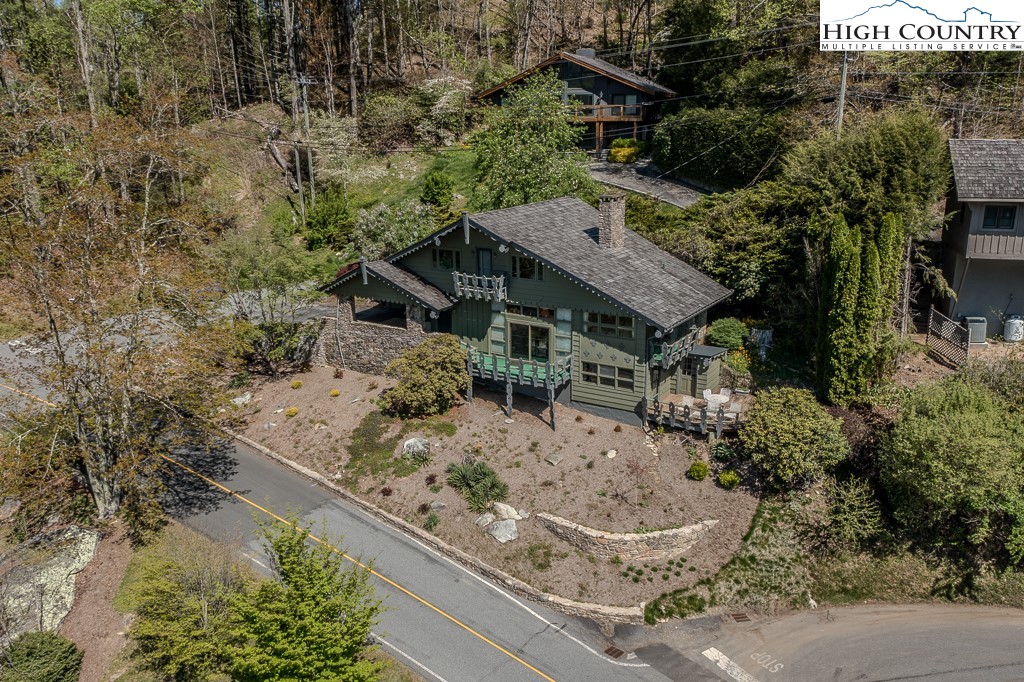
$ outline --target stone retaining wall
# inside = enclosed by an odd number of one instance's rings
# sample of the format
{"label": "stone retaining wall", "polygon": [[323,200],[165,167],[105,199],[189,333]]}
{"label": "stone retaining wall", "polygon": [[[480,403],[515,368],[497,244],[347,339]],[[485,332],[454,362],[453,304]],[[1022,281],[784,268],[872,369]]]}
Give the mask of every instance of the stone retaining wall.
{"label": "stone retaining wall", "polygon": [[599,624],[606,635],[612,636],[614,623],[633,624],[644,624],[643,605],[635,607],[618,607],[574,601],[543,592],[515,578],[444,542],[435,536],[353,495],[322,475],[290,460],[254,441],[225,429],[229,435],[328,489],[346,501],[360,508],[379,520],[424,543],[452,559],[486,577],[513,593],[568,615],[592,619]]}
{"label": "stone retaining wall", "polygon": [[622,559],[635,560],[658,560],[675,557],[688,549],[707,534],[718,520],[706,520],[690,526],[642,534],[630,533],[626,534],[608,533],[592,529],[544,512],[536,515],[544,527],[558,537],[583,551],[600,558],[609,559],[616,556]]}
{"label": "stone retaining wall", "polygon": [[424,330],[424,309],[420,306],[406,306],[406,328],[389,325],[354,320],[354,303],[349,298],[339,305],[337,318],[325,318],[313,356],[313,364],[340,367],[368,374],[382,374],[386,366],[408,349],[419,344],[432,334]]}

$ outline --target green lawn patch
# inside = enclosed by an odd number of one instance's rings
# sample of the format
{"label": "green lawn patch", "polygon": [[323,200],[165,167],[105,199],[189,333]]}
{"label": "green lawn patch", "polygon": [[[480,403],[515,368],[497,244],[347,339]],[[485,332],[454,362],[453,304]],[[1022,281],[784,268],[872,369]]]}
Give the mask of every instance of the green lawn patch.
{"label": "green lawn patch", "polygon": [[348,449],[350,459],[345,468],[342,483],[353,492],[357,491],[359,481],[366,476],[375,477],[379,476],[401,478],[416,472],[420,465],[412,460],[394,456],[400,441],[412,433],[419,432],[429,437],[452,437],[457,429],[454,423],[435,417],[419,420],[408,420],[404,422],[398,418],[385,416],[377,410],[366,415],[352,433],[352,441]]}

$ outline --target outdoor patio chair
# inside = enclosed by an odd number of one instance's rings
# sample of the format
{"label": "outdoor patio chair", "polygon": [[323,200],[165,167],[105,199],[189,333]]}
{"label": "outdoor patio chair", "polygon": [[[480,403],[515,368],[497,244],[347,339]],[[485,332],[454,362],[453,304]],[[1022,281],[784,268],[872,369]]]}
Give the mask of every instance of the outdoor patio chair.
{"label": "outdoor patio chair", "polygon": [[708,401],[711,395],[712,395],[712,391],[709,389],[704,389],[702,394],[705,401]]}

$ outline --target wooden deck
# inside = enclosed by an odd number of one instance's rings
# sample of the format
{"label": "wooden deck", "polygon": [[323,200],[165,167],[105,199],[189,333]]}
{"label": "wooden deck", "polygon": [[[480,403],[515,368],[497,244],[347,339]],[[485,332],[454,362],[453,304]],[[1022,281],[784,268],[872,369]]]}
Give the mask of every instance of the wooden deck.
{"label": "wooden deck", "polygon": [[647,415],[648,422],[656,426],[699,432],[703,434],[714,432],[717,437],[737,431],[744,419],[752,399],[749,394],[733,394],[727,401],[719,403],[713,400],[710,406],[705,400],[686,395],[667,394],[660,400],[649,401],[645,399],[643,408]]}
{"label": "wooden deck", "polygon": [[525,360],[511,359],[503,356],[470,351],[468,354],[467,367],[471,376],[480,378],[538,387],[547,387],[549,382],[557,388],[571,379],[571,358],[557,363],[542,363]]}

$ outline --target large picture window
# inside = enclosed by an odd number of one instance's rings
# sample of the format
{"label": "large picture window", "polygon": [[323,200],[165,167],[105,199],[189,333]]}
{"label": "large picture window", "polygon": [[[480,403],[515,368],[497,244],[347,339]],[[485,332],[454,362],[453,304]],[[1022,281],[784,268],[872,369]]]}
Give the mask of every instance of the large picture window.
{"label": "large picture window", "polygon": [[634,338],[634,321],[632,317],[600,313],[586,313],[585,332],[591,334],[597,334],[607,336],[616,336],[622,338]]}
{"label": "large picture window", "polygon": [[550,358],[550,343],[551,327],[540,325],[534,325],[509,322],[510,354],[513,358],[529,360],[540,362],[547,362]]}
{"label": "large picture window", "polygon": [[581,371],[581,380],[586,383],[632,391],[634,387],[634,377],[632,368],[618,367],[583,361]]}
{"label": "large picture window", "polygon": [[1010,206],[990,205],[985,208],[983,223],[983,228],[991,230],[1012,230],[1015,226],[1015,220],[1016,206]]}
{"label": "large picture window", "polygon": [[543,265],[531,258],[522,256],[512,256],[512,278],[543,280]]}
{"label": "large picture window", "polygon": [[452,271],[456,271],[461,269],[461,254],[459,250],[435,248],[433,250],[433,267],[437,269]]}

